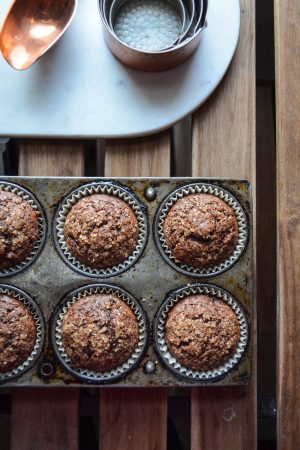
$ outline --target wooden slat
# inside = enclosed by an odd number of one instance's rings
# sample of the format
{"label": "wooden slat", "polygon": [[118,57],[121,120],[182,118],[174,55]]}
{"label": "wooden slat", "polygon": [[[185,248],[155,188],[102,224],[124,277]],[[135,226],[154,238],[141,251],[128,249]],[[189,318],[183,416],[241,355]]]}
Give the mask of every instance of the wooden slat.
{"label": "wooden slat", "polygon": [[105,172],[106,176],[168,176],[170,169],[170,132],[168,131],[149,137],[136,139],[118,140],[112,140],[106,142]]}
{"label": "wooden slat", "polygon": [[[167,389],[158,390],[144,389],[128,389],[124,390],[105,389],[101,392],[100,409],[100,450],[166,450],[167,430]],[[159,135],[143,139],[120,141],[110,141],[106,142],[105,176],[168,176],[170,169],[170,133],[166,132]]]}
{"label": "wooden slat", "polygon": [[256,447],[255,418],[253,405],[254,399],[250,398],[253,392],[248,390],[243,387],[232,387],[228,388],[209,388],[193,389],[192,394],[192,415],[191,419],[192,441],[192,450],[221,450],[225,449],[244,450],[254,450]]}
{"label": "wooden slat", "polygon": [[83,145],[77,141],[52,141],[50,144],[49,141],[25,141],[20,145],[19,168],[19,174],[25,175],[46,176],[79,176],[84,174],[84,164]]}
{"label": "wooden slat", "polygon": [[[241,0],[241,32],[237,52],[225,78],[211,99],[199,110],[194,119],[193,138],[193,168],[192,172],[194,176],[208,176],[242,178],[246,178],[255,184],[255,4],[254,0]],[[254,357],[253,375],[251,385],[247,388],[213,389],[192,389],[192,427],[191,436],[192,450],[213,450],[226,448],[249,450],[254,450],[256,445],[256,360]],[[255,340],[256,326],[254,322],[252,329],[254,340],[254,355],[256,355],[256,345]]]}
{"label": "wooden slat", "polygon": [[[22,388],[13,390],[12,399],[12,422],[11,430],[12,450],[74,450],[78,449],[79,437],[79,389],[53,389],[43,390]],[[19,175],[49,176],[84,175],[84,157],[83,146],[75,142],[64,143],[56,142],[40,143],[28,141],[20,144]]]}
{"label": "wooden slat", "polygon": [[241,27],[238,48],[227,74],[215,93],[200,109],[195,115],[193,137],[193,175],[247,178],[254,182],[255,162],[254,156],[255,144],[255,0],[241,0]]}
{"label": "wooden slat", "polygon": [[101,450],[166,450],[167,446],[167,389],[116,389],[105,390],[101,392],[100,415],[100,446]]}
{"label": "wooden slat", "polygon": [[278,230],[278,351],[278,385],[277,389],[278,407],[278,449],[283,450],[300,449],[300,389],[299,385],[300,365],[299,355],[300,351],[300,202],[300,93],[299,85],[300,57],[299,45],[300,39],[300,0],[275,0],[276,89],[277,125],[277,170]]}
{"label": "wooden slat", "polygon": [[78,408],[79,404],[78,390],[56,389],[42,389],[44,390],[22,388],[13,390],[12,403],[11,444],[12,450],[74,450],[78,449],[79,412]]}

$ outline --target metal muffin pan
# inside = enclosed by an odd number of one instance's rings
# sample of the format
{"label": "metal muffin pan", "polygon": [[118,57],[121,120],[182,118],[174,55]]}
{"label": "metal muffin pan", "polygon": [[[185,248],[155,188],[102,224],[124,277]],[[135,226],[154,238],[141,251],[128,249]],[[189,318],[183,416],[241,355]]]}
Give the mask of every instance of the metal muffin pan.
{"label": "metal muffin pan", "polygon": [[[250,332],[248,344],[237,365],[223,376],[215,379],[191,379],[178,375],[168,368],[156,350],[153,334],[155,316],[170,292],[175,291],[193,283],[206,283],[229,292],[242,308],[247,322],[247,329],[250,329],[254,310],[253,287],[253,258],[251,225],[252,221],[251,200],[251,187],[247,181],[213,179],[179,178],[120,178],[116,179],[80,178],[1,177],[0,182],[14,183],[32,193],[44,210],[47,232],[44,247],[34,262],[24,270],[9,276],[1,276],[0,283],[21,289],[33,298],[41,310],[46,327],[43,349],[34,366],[18,377],[5,382],[2,386],[89,386],[93,383],[108,386],[135,386],[140,387],[173,386],[228,385],[242,385],[248,383],[251,375],[252,359],[252,339]],[[124,376],[103,380],[80,379],[66,368],[54,351],[51,338],[54,313],[70,292],[95,284],[113,285],[130,293],[145,312],[149,327],[146,346],[139,361]],[[59,207],[68,195],[84,185],[100,182],[114,185],[132,193],[140,204],[149,226],[149,230],[143,251],[135,263],[122,272],[105,277],[92,276],[74,269],[59,254],[54,236],[56,214]],[[158,250],[155,235],[155,217],[162,202],[174,191],[183,186],[196,183],[213,185],[232,194],[242,207],[247,219],[248,242],[237,262],[226,271],[214,276],[209,275],[201,279],[193,274],[182,273],[168,264]]]}

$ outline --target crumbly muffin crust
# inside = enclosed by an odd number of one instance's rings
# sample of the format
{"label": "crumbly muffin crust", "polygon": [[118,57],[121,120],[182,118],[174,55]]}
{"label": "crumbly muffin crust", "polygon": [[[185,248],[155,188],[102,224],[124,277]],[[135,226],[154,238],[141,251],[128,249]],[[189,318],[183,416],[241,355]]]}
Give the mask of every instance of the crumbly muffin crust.
{"label": "crumbly muffin crust", "polygon": [[7,295],[0,294],[0,372],[6,372],[14,369],[23,363],[30,355],[34,348],[36,340],[36,324],[34,319],[28,308],[19,300]]}
{"label": "crumbly muffin crust", "polygon": [[137,219],[133,211],[127,203],[120,199],[106,194],[95,194],[88,197],[84,197],[73,206],[66,219],[64,233],[67,246],[73,255],[81,262],[88,266],[100,269],[106,268],[110,268],[124,261],[132,254],[136,247],[138,241],[139,229]]}
{"label": "crumbly muffin crust", "polygon": [[213,195],[200,193],[186,196],[176,202],[167,214],[164,224],[164,235],[166,242],[177,262],[198,268],[209,268],[219,264],[227,259],[232,253],[237,243],[238,237],[238,225],[236,217],[232,208],[221,199]]}
{"label": "crumbly muffin crust", "polygon": [[126,361],[137,347],[139,339],[139,329],[137,320],[135,314],[129,306],[115,295],[111,294],[95,294],[80,299],[72,305],[63,318],[62,329],[62,340],[65,351],[70,359],[73,367],[91,370],[97,372],[110,370],[117,367]]}
{"label": "crumbly muffin crust", "polygon": [[187,297],[178,302],[172,309],[169,314],[166,323],[166,340],[170,351],[175,358],[183,365],[191,369],[203,371],[214,369],[225,363],[232,356],[236,349],[240,336],[240,329],[238,320],[234,312],[231,307],[219,299],[205,295],[197,295]]}
{"label": "crumbly muffin crust", "polygon": [[7,269],[13,267],[26,259],[33,249],[38,238],[38,221],[39,213],[33,210],[30,204],[16,194],[2,190],[0,190],[0,270]]}

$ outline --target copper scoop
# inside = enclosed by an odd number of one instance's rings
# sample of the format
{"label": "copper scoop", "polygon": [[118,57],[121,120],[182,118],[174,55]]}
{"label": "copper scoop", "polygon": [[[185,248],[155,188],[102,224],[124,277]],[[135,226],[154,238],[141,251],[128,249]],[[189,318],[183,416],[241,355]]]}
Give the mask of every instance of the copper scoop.
{"label": "copper scoop", "polygon": [[23,70],[28,68],[36,62],[63,34],[70,24],[75,14],[79,0],[14,0],[10,8],[3,25],[0,34],[0,48],[3,55],[7,62],[14,68],[18,70]]}

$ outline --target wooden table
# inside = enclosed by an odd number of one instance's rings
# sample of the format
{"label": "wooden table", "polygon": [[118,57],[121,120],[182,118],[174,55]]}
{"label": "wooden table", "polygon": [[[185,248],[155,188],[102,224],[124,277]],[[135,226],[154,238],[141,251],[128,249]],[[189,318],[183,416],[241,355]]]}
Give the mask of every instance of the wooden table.
{"label": "wooden table", "polygon": [[[255,0],[241,0],[241,31],[238,49],[227,75],[213,96],[193,117],[192,130],[192,167],[189,174],[195,176],[212,177],[246,178],[252,182],[255,193]],[[256,344],[254,339],[253,377],[248,387],[214,388],[193,388],[191,392],[191,446],[193,450],[256,449]],[[147,390],[131,389],[100,389],[100,430],[99,449],[104,450],[166,450],[167,426],[168,394],[166,389]],[[12,392],[12,450],[74,450],[78,449],[79,393],[78,389],[43,390],[17,389]],[[158,176],[177,175],[181,172],[180,164],[185,164],[181,156],[172,154],[171,129],[158,135],[140,139],[119,141],[105,141],[105,176]],[[77,142],[48,142],[27,141],[20,144],[19,175],[84,175],[84,144]],[[252,330],[255,337],[255,323]]]}

